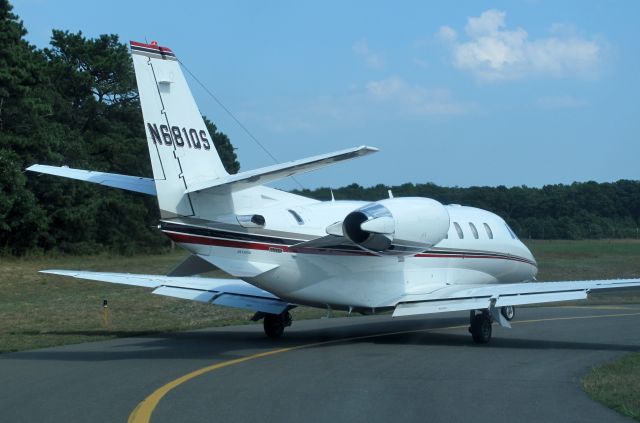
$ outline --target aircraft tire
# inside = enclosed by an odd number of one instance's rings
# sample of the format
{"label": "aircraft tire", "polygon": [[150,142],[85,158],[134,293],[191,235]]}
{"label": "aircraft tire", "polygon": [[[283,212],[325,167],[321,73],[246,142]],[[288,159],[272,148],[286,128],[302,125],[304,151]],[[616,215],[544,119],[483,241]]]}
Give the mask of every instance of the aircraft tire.
{"label": "aircraft tire", "polygon": [[267,313],[264,315],[263,324],[264,331],[267,336],[271,338],[277,338],[283,335],[285,327],[290,326],[292,321],[290,313],[286,311],[280,314],[269,314]]}
{"label": "aircraft tire", "polygon": [[485,313],[481,313],[474,316],[471,321],[471,325],[469,330],[475,343],[482,344],[488,343],[490,341],[492,333],[492,323],[490,317]]}
{"label": "aircraft tire", "polygon": [[515,316],[515,307],[513,306],[503,306],[500,311],[503,317],[508,321],[512,321]]}

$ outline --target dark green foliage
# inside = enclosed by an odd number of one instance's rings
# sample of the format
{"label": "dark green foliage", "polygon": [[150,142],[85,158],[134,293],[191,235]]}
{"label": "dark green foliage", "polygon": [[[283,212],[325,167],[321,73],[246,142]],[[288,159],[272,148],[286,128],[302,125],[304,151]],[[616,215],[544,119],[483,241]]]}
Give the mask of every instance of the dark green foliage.
{"label": "dark green foliage", "polygon": [[[22,173],[24,168],[35,163],[59,165],[140,176],[152,176],[132,64],[126,46],[114,35],[102,35],[94,39],[84,37],[82,33],[54,30],[49,48],[39,51],[24,40],[26,31],[7,0],[0,0],[0,254],[24,254],[28,252],[54,250],[71,253],[90,253],[106,249],[121,253],[150,252],[165,248],[168,242],[155,228],[159,216],[155,198],[61,178]],[[566,238],[638,237],[640,218],[640,181],[619,181],[611,184],[600,184],[593,182],[546,186],[540,189],[521,187],[496,187],[447,188],[429,184],[406,184],[392,188],[395,196],[420,196],[492,210],[504,218],[522,238]],[[237,173],[240,167],[230,139],[204,116],[205,124],[228,173]],[[366,188],[353,184],[334,191],[337,199],[375,200],[387,197],[387,187],[382,185]],[[301,193],[321,199],[330,199],[329,188]]]}
{"label": "dark green foliage", "polygon": [[[24,168],[35,163],[58,165],[148,177],[152,175],[132,62],[126,45],[121,43],[116,35],[102,35],[94,39],[84,37],[82,33],[54,30],[49,48],[39,51],[24,40],[25,29],[6,0],[0,0],[0,254],[22,254],[32,251],[55,250],[70,253],[92,253],[106,249],[120,253],[148,252],[166,248],[168,242],[157,230],[158,212],[156,200],[151,197],[50,176],[23,173]],[[227,136],[217,131],[214,124],[206,120],[213,140],[228,171],[235,174],[239,167],[233,148]]]}
{"label": "dark green foliage", "polygon": [[203,116],[204,121],[224,166],[227,172],[231,174],[235,174],[240,170],[240,165],[237,159],[237,156],[231,143],[227,135],[218,131],[216,125],[207,118],[208,117]]}
{"label": "dark green foliage", "polygon": [[[395,197],[417,196],[433,198],[445,204],[459,204],[487,209],[496,213],[505,219],[520,237],[526,238],[549,239],[620,238],[636,238],[640,236],[640,181],[621,180],[614,183],[602,183],[590,182],[567,185],[548,185],[541,188],[517,187],[507,188],[503,186],[491,187],[448,188],[429,183],[425,184],[405,184],[391,188]],[[347,199],[373,201],[388,197],[388,187],[382,185],[366,188],[354,184],[333,190],[336,199]],[[330,199],[330,188],[319,188],[313,191],[303,190],[299,194],[323,200]]]}

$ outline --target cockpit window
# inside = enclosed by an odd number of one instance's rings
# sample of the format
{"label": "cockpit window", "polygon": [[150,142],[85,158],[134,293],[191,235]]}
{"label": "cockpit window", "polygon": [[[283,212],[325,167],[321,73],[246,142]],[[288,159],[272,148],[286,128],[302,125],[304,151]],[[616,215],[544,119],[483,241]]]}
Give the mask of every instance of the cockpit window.
{"label": "cockpit window", "polygon": [[453,222],[453,224],[460,239],[464,239],[464,234],[461,227],[460,226],[457,222]]}
{"label": "cockpit window", "polygon": [[474,224],[470,222],[469,221],[469,226],[473,235],[474,238],[477,239],[479,238],[479,235],[477,230]]}
{"label": "cockpit window", "polygon": [[510,235],[513,239],[517,239],[517,237],[513,231],[508,225],[508,224],[505,223],[505,225]]}
{"label": "cockpit window", "polygon": [[288,209],[288,211],[294,218],[299,225],[303,225],[304,223],[304,221],[300,215],[296,212],[294,210]]}
{"label": "cockpit window", "polygon": [[487,223],[483,223],[483,225],[486,231],[487,235],[490,238],[488,239],[493,239],[493,233],[490,227]]}

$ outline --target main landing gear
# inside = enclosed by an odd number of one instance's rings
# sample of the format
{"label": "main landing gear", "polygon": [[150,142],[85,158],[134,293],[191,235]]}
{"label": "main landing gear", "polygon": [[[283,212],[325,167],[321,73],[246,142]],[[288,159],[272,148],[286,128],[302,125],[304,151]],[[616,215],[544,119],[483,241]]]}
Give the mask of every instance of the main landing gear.
{"label": "main landing gear", "polygon": [[263,313],[263,325],[264,331],[267,336],[271,338],[275,338],[279,337],[284,333],[284,329],[292,324],[292,317],[288,311],[284,311],[283,313],[279,314],[275,314]]}
{"label": "main landing gear", "polygon": [[492,326],[493,320],[488,308],[483,310],[471,310],[470,315],[470,324],[469,331],[471,334],[474,342],[482,344],[487,343],[490,341],[492,334]]}
{"label": "main landing gear", "polygon": [[[510,327],[509,323],[515,316],[515,306],[505,306],[500,308],[500,314],[501,316],[493,314],[489,309],[477,310],[470,310],[470,325],[469,330],[475,343],[484,344],[488,343],[491,339],[492,333],[492,325],[495,318],[502,327]],[[497,310],[492,309],[496,314]],[[507,321],[501,320],[502,317]]]}

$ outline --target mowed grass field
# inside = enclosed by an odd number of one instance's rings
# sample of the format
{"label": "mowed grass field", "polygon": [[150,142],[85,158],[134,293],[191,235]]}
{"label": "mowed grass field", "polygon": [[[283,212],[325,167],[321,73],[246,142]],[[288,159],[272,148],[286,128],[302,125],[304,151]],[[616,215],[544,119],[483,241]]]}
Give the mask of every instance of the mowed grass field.
{"label": "mowed grass field", "polygon": [[[182,250],[170,253],[129,257],[105,255],[15,258],[11,257],[0,257],[0,353],[120,337],[206,327],[251,323],[250,319],[253,313],[236,309],[187,301],[150,294],[150,289],[82,280],[60,276],[37,273],[43,269],[67,269],[157,274],[166,274],[188,255]],[[321,310],[301,307],[292,311],[295,319],[322,317],[327,313]],[[229,277],[224,274],[212,272],[212,277]],[[103,308],[103,300],[108,300],[108,309]]]}
{"label": "mowed grass field", "polygon": [[[252,313],[239,310],[152,295],[148,289],[88,281],[38,273],[42,269],[70,269],[165,274],[187,255],[184,251],[176,251],[171,253],[130,257],[103,255],[75,257],[64,256],[58,257],[0,258],[0,352],[6,352],[103,339],[120,336],[129,336],[205,327],[248,323]],[[527,243],[538,260],[540,269],[538,280],[596,279],[640,276],[640,240],[599,240],[595,241],[531,241]],[[614,303],[640,303],[640,294],[634,293],[595,294],[590,300],[591,304]],[[302,307],[293,310],[294,319],[322,317],[326,311]],[[104,299],[108,300],[108,309],[103,308]]]}

